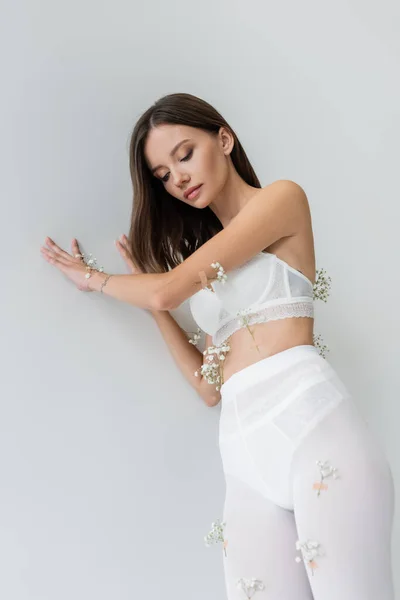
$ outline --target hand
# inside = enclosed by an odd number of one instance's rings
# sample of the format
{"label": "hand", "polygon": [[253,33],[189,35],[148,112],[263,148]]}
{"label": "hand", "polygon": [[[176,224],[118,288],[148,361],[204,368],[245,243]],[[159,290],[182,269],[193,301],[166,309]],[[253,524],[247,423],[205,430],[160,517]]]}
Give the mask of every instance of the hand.
{"label": "hand", "polygon": [[[143,274],[143,271],[137,267],[134,263],[132,256],[128,248],[128,242],[127,238],[125,234],[121,234],[120,239],[115,241],[115,244],[119,252],[126,264],[130,273],[135,274]],[[148,312],[153,316],[161,311],[152,310],[148,309],[144,309]]]}
{"label": "hand", "polygon": [[51,238],[47,237],[45,241],[48,247],[42,246],[41,249],[42,256],[50,263],[57,267],[62,272],[76,285],[79,290],[84,291],[94,291],[88,287],[88,279],[84,277],[87,273],[86,265],[81,257],[75,257],[76,254],[81,254],[77,240],[74,238],[71,245],[72,249],[72,255],[61,249]]}
{"label": "hand", "polygon": [[128,241],[126,236],[123,233],[115,243],[118,250],[120,254],[125,262],[127,266],[129,271],[133,274],[140,274],[144,273],[134,264],[132,256],[128,248]]}

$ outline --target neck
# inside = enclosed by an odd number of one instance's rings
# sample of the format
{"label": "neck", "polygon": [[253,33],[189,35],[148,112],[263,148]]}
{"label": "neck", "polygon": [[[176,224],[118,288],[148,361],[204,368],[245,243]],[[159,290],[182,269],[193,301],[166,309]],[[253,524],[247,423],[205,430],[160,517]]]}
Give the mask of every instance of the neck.
{"label": "neck", "polygon": [[225,185],[218,196],[208,205],[215,214],[225,228],[247,203],[250,199],[260,188],[253,187],[246,183],[238,174],[230,162],[229,174]]}

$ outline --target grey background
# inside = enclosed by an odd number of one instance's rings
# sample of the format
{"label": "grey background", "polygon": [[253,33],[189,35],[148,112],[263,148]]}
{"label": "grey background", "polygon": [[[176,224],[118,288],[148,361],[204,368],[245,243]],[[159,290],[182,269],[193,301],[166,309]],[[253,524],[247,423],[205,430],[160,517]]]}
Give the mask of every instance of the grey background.
{"label": "grey background", "polygon": [[[327,304],[317,303],[316,329],[331,350],[327,356],[352,391],[361,410],[385,448],[399,490],[399,261],[398,238],[399,92],[400,8],[393,0],[379,4],[350,0],[322,4],[314,0],[279,2],[122,2],[1,1],[1,239],[0,586],[0,596],[9,600],[101,600],[143,598],[218,600],[225,598],[221,547],[206,548],[203,539],[222,512],[225,487],[218,449],[219,406],[209,410],[179,372],[151,316],[141,309],[99,295],[81,293],[41,257],[39,249],[47,234],[68,251],[74,235],[108,272],[127,273],[113,242],[120,234],[128,231],[131,203],[128,151],[130,133],[138,116],[163,94],[188,91],[214,104],[237,133],[263,185],[282,178],[296,180],[307,192],[312,212],[318,266],[332,276],[332,292]],[[400,560],[400,522],[397,513],[392,547],[394,564]],[[192,328],[186,304],[174,316],[184,327]]]}

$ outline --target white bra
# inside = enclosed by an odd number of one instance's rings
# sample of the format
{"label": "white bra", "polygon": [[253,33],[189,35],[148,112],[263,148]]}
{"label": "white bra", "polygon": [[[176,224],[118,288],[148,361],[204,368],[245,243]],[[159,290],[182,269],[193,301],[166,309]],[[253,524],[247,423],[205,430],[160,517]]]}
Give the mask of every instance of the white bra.
{"label": "white bra", "polygon": [[260,252],[242,265],[226,273],[227,278],[224,283],[218,280],[211,282],[212,291],[206,286],[190,297],[189,304],[192,315],[199,328],[212,337],[213,345],[219,346],[234,332],[247,325],[291,317],[314,317],[314,305],[313,284],[307,277],[274,254],[266,252]]}

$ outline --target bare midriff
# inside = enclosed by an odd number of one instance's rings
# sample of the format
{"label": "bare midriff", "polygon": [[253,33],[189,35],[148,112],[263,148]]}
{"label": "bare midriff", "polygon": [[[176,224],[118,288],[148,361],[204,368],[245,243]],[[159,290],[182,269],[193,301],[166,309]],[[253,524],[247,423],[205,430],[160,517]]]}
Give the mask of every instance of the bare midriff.
{"label": "bare midriff", "polygon": [[302,345],[313,345],[313,335],[314,319],[309,317],[292,317],[288,318],[245,326],[232,334],[225,342],[230,345],[230,349],[226,354],[223,364],[223,382],[227,381],[233,374],[258,361],[295,346]]}

